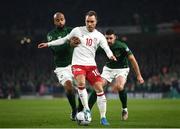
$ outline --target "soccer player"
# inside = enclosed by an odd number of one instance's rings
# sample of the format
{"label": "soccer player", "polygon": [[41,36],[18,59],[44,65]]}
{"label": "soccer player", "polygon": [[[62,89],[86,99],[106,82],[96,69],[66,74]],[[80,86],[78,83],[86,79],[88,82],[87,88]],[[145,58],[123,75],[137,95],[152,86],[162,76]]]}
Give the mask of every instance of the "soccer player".
{"label": "soccer player", "polygon": [[[110,47],[110,48],[116,57],[117,58],[117,62],[107,62],[103,69],[103,71],[101,75],[104,79],[104,85],[107,85],[108,83],[112,83],[112,87],[119,92],[119,97],[122,103],[122,120],[127,120],[128,116],[127,103],[127,94],[125,91],[124,86],[126,82],[129,71],[130,70],[128,62],[130,62],[135,72],[138,83],[142,84],[144,83],[144,79],[143,79],[140,71],[139,66],[136,59],[131,51],[125,43],[120,41],[116,39],[116,35],[114,31],[109,29],[109,30],[106,31],[105,36]],[[114,79],[114,83],[113,81]]]}
{"label": "soccer player", "polygon": [[[103,79],[103,85],[111,85],[113,90],[116,91],[118,91],[119,97],[122,104],[122,110],[121,119],[123,120],[127,120],[128,118],[127,99],[127,93],[124,88],[130,68],[129,67],[129,62],[130,62],[135,72],[137,79],[137,80],[140,84],[144,83],[144,81],[141,75],[141,74],[138,63],[137,62],[133,54],[126,44],[124,42],[117,40],[115,32],[112,30],[110,29],[106,31],[105,36],[110,47],[110,48],[116,57],[117,61],[116,62],[108,61],[107,61],[105,66],[103,67],[103,71],[101,75]],[[96,96],[94,92],[92,92],[89,99],[89,105],[90,109],[92,108],[96,100]],[[100,52],[98,53],[102,53],[101,49],[99,50]]]}
{"label": "soccer player", "polygon": [[[55,69],[54,71],[60,83],[60,84],[64,86],[65,92],[72,110],[71,115],[71,120],[75,121],[76,113],[77,113],[76,100],[76,93],[74,88],[73,87],[73,75],[71,69],[71,63],[73,50],[73,46],[72,48],[69,43],[67,43],[56,47],[50,46],[50,48],[52,51],[54,57],[54,61]],[[47,38],[48,42],[65,37],[66,35],[70,33],[72,29],[70,27],[66,27],[65,25],[66,21],[64,14],[61,12],[57,12],[56,14],[55,12],[53,19],[55,27],[53,30],[48,33]]]}
{"label": "soccer player", "polygon": [[109,124],[106,118],[106,98],[103,89],[103,81],[97,68],[95,60],[95,53],[98,47],[101,46],[104,50],[109,59],[116,61],[116,59],[109,47],[107,42],[103,34],[96,30],[97,19],[97,15],[95,11],[89,11],[85,16],[85,22],[86,26],[77,27],[73,29],[70,33],[70,34],[63,38],[59,39],[58,40],[46,43],[40,43],[37,48],[42,48],[59,45],[63,44],[68,40],[75,36],[79,38],[81,42],[78,46],[74,48],[72,60],[72,70],[78,86],[78,92],[82,103],[84,108],[84,112],[90,114],[90,110],[88,104],[88,95],[87,91],[85,87],[85,83],[86,79],[92,85],[96,92],[97,96],[97,104],[100,112],[100,116],[101,118],[100,123],[103,125],[109,125]]}

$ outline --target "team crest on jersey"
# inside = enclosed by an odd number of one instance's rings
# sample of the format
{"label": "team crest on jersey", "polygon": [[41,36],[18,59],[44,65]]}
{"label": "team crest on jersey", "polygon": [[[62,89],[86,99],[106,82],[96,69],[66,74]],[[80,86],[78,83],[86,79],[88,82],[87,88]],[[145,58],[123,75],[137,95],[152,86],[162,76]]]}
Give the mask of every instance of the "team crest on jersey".
{"label": "team crest on jersey", "polygon": [[52,36],[48,36],[48,41],[52,40]]}

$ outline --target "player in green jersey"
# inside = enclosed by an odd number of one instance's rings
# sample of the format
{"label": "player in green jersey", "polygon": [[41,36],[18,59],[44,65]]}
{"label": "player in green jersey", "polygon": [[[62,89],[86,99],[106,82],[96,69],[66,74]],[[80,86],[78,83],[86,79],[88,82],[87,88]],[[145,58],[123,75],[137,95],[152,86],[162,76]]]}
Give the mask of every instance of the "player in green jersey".
{"label": "player in green jersey", "polygon": [[[108,60],[103,68],[103,71],[101,75],[103,78],[104,83],[103,81],[104,86],[107,85],[108,85],[112,86],[112,90],[118,92],[120,100],[122,104],[122,110],[121,119],[123,120],[127,120],[128,118],[127,99],[127,94],[124,88],[130,68],[129,67],[129,62],[130,62],[135,72],[137,79],[137,80],[140,84],[144,83],[144,81],[141,75],[141,74],[138,63],[137,62],[133,54],[126,44],[124,42],[117,40],[116,35],[113,30],[110,29],[106,31],[105,36],[109,45],[111,50],[117,59],[117,61],[115,62]],[[92,92],[89,99],[89,106],[91,109],[96,100],[96,96],[94,92]]]}
{"label": "player in green jersey", "polygon": [[[54,71],[60,83],[60,84],[64,86],[65,92],[71,107],[72,111],[71,116],[71,118],[74,122],[76,115],[77,111],[76,102],[76,95],[75,91],[73,87],[73,75],[71,69],[71,65],[72,57],[73,47],[71,47],[69,43],[65,43],[65,44],[58,46],[54,47],[52,46],[50,47],[53,53],[54,59],[54,63],[55,69]],[[68,27],[65,26],[66,21],[65,18],[64,14],[62,12],[58,12],[54,14],[54,22],[55,28],[47,34],[47,39],[49,43],[50,41],[65,37],[66,35],[70,33],[72,29]]]}

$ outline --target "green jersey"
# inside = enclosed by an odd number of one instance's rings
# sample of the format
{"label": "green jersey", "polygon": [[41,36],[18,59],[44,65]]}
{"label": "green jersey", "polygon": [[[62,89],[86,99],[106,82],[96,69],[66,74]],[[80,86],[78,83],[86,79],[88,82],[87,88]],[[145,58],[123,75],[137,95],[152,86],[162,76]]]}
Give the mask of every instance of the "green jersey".
{"label": "green jersey", "polygon": [[[110,48],[114,55],[117,59],[117,61],[114,61],[110,60],[106,61],[106,66],[113,69],[128,68],[129,66],[128,55],[129,55],[133,54],[126,44],[124,42],[117,40],[116,40],[114,44],[110,46]],[[100,53],[100,52],[101,51],[97,52]]]}
{"label": "green jersey", "polygon": [[[69,65],[70,64],[71,64],[73,49],[69,44],[70,43],[65,43],[65,44],[57,46],[52,46],[50,47],[53,53],[54,59],[54,63],[55,67],[65,67]],[[52,31],[48,33],[47,38],[48,42],[54,40],[65,37],[66,35],[70,33],[72,29],[67,27],[65,27],[61,29],[60,28],[56,28],[52,30]]]}

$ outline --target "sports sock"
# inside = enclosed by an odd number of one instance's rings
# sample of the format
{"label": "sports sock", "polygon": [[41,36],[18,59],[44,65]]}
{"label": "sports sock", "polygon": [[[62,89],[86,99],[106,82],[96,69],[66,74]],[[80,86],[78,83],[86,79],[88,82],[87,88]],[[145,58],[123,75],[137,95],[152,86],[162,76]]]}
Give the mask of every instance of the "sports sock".
{"label": "sports sock", "polygon": [[125,111],[128,112],[128,109],[126,108],[121,109]]}
{"label": "sports sock", "polygon": [[84,108],[90,110],[88,104],[88,94],[86,88],[79,88],[78,86],[78,90],[79,96],[81,100],[82,104]]}
{"label": "sports sock", "polygon": [[79,97],[78,98],[78,112],[83,111],[83,106],[81,101]]}
{"label": "sports sock", "polygon": [[73,112],[77,110],[76,107],[76,100],[75,99],[76,97],[74,92],[66,92],[66,95],[70,104],[71,108]]}
{"label": "sports sock", "polygon": [[97,93],[97,103],[100,113],[100,117],[103,118],[101,117],[106,117],[106,98],[104,94],[104,92],[100,92],[102,93]]}
{"label": "sports sock", "polygon": [[118,92],[119,93],[119,97],[122,104],[122,108],[125,109],[123,108],[127,108],[127,93],[124,88],[123,90]]}
{"label": "sports sock", "polygon": [[89,108],[92,109],[92,108],[96,102],[97,98],[96,92],[93,90],[92,90],[89,96],[88,105],[89,103]]}

